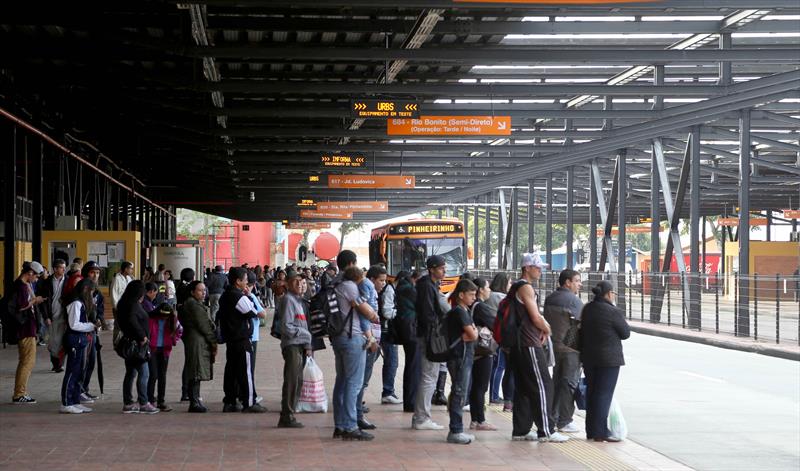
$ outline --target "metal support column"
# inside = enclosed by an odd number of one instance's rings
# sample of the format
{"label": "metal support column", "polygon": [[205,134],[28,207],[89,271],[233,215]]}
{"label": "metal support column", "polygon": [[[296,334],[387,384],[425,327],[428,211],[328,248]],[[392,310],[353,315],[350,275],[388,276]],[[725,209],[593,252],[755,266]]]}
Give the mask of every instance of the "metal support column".
{"label": "metal support column", "polygon": [[[651,299],[655,298],[659,299],[663,296],[661,283],[657,276],[661,269],[660,238],[660,192],[659,175],[657,157],[655,151],[651,149],[651,211],[650,215],[651,219],[651,256],[649,285],[650,289]],[[650,321],[656,323],[660,322],[661,313],[660,304],[656,310],[655,304],[651,302],[650,307]]]}
{"label": "metal support column", "polygon": [[530,180],[528,183],[528,231],[527,252],[531,254],[534,250],[535,230],[535,193],[534,180]]}
{"label": "metal support column", "polygon": [[503,189],[498,189],[498,200],[499,204],[498,209],[498,225],[497,250],[497,268],[505,271],[506,267],[503,262],[504,258],[504,248],[508,224],[507,221],[507,214],[508,216],[505,200],[505,194]]}
{"label": "metal support column", "polygon": [[618,272],[618,279],[617,306],[624,313],[626,308],[627,296],[626,282],[627,262],[626,231],[626,218],[627,182],[627,169],[626,165],[627,155],[626,149],[621,149],[617,157],[618,199],[618,260],[617,274]]}
{"label": "metal support column", "polygon": [[700,230],[700,194],[701,190],[700,183],[700,126],[693,126],[691,130],[690,147],[691,194],[690,199],[690,260],[689,289],[688,324],[690,329],[701,329],[700,297],[701,279],[699,244]]}
{"label": "metal support column", "polygon": [[485,225],[484,252],[484,269],[490,269],[491,249],[491,211],[492,197],[490,193],[485,196],[486,205],[484,208]]}
{"label": "metal support column", "polygon": [[566,268],[573,269],[575,265],[573,254],[574,237],[573,226],[574,194],[574,167],[569,167],[567,171],[566,207]]}
{"label": "metal support column", "polygon": [[473,224],[473,269],[477,269],[479,265],[478,262],[480,254],[479,233],[479,200],[477,197],[474,199]]}
{"label": "metal support column", "polygon": [[612,235],[613,220],[617,204],[618,194],[618,183],[619,161],[615,164],[614,176],[612,180],[612,187],[607,204],[603,192],[603,183],[599,171],[598,161],[594,159],[591,164],[591,177],[594,182],[595,190],[600,217],[603,228],[603,241],[597,271],[604,272],[607,259],[612,272],[616,270],[617,266],[613,252]]}
{"label": "metal support column", "polygon": [[593,272],[597,270],[597,235],[596,231],[597,225],[597,210],[598,202],[596,193],[597,189],[595,180],[592,176],[592,166],[590,165],[588,169],[589,173],[590,188],[589,195],[589,232],[588,236],[589,244],[589,271]]}
{"label": "metal support column", "polygon": [[0,127],[2,134],[2,148],[7,149],[1,153],[11,156],[0,160],[3,160],[4,182],[3,203],[4,237],[4,269],[3,290],[4,294],[12,292],[14,279],[21,267],[15,266],[15,244],[17,236],[16,232],[17,192],[17,130],[15,126],[9,126],[4,123]]}
{"label": "metal support column", "polygon": [[750,336],[750,326],[749,305],[750,295],[748,277],[750,273],[749,261],[750,223],[750,189],[751,167],[750,161],[751,153],[750,122],[750,109],[740,110],[739,129],[740,134],[739,145],[739,182],[740,186],[739,195],[739,236],[738,240],[739,246],[739,300],[737,308],[737,336]]}
{"label": "metal support column", "polygon": [[33,201],[32,228],[32,260],[39,261],[46,266],[50,266],[50,261],[42,258],[42,234],[44,218],[43,217],[44,189],[44,170],[43,166],[44,154],[44,142],[40,140],[38,151],[31,151],[32,160],[31,185],[30,189]]}
{"label": "metal support column", "polygon": [[545,262],[552,267],[552,240],[553,232],[552,228],[553,220],[553,197],[552,178],[552,174],[548,174],[546,177],[546,201],[545,244]]}
{"label": "metal support column", "polygon": [[463,228],[465,236],[466,247],[465,248],[465,262],[466,260],[465,270],[469,270],[468,257],[468,248],[470,245],[470,240],[471,236],[469,232],[469,206],[463,206]]}
{"label": "metal support column", "polygon": [[[718,85],[732,85],[732,66],[731,62],[719,62],[719,70]],[[719,37],[719,49],[730,49],[732,46],[732,37],[730,32],[722,32]]]}
{"label": "metal support column", "polygon": [[511,235],[510,254],[511,268],[516,269],[518,264],[519,228],[519,191],[517,187],[513,187],[511,194],[511,207],[510,212],[511,216],[510,220],[511,228]]}

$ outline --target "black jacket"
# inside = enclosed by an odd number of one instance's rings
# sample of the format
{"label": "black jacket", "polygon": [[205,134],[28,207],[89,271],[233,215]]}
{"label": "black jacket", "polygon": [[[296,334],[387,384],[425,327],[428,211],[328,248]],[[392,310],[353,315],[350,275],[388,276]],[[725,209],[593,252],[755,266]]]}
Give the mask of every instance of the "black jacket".
{"label": "black jacket", "polygon": [[223,293],[228,284],[227,278],[225,274],[221,272],[213,272],[207,277],[206,284],[207,290],[209,295],[219,294]]}
{"label": "black jacket", "polygon": [[148,315],[140,303],[136,302],[130,309],[130,312],[124,312],[128,309],[123,306],[121,310],[119,304],[115,322],[118,322],[121,331],[125,337],[139,341],[143,340],[148,335],[149,319]]}
{"label": "black jacket", "polygon": [[622,311],[612,304],[604,299],[596,297],[593,301],[585,305],[581,317],[580,330],[581,360],[585,366],[610,367],[625,365],[621,340],[629,338],[630,334],[630,328]]}
{"label": "black jacket", "polygon": [[234,342],[252,338],[253,326],[251,319],[257,317],[257,313],[253,311],[246,313],[241,313],[235,306],[244,295],[242,291],[233,286],[229,286],[222,295],[219,302],[219,310],[218,315],[223,336],[226,342]]}
{"label": "black jacket", "polygon": [[430,325],[434,320],[435,315],[441,320],[450,309],[443,309],[439,303],[440,293],[439,286],[431,279],[429,275],[425,275],[418,280],[416,284],[416,289],[417,293],[415,307],[417,323],[417,327],[416,331],[418,336],[426,336]]}

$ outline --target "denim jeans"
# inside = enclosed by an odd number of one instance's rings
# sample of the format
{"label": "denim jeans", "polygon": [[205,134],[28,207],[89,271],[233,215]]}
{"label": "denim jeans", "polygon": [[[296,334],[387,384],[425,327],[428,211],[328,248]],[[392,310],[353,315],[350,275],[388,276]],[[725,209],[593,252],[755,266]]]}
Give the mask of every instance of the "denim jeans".
{"label": "denim jeans", "polygon": [[335,358],[336,379],[333,394],[333,407],[335,427],[346,432],[357,430],[357,400],[362,387],[363,387],[364,371],[366,363],[365,339],[359,335],[348,339],[347,333],[334,338],[332,342]]}
{"label": "denim jeans", "polygon": [[508,357],[502,350],[498,350],[497,354],[494,358],[492,366],[490,385],[490,400],[495,401],[500,401],[500,389],[502,384],[503,401],[512,401],[514,393],[514,381],[512,371],[508,364]]}
{"label": "denim jeans", "polygon": [[475,342],[462,342],[455,347],[456,353],[454,357],[447,361],[447,366],[452,381],[450,393],[448,400],[448,409],[450,421],[449,428],[451,433],[463,433],[463,411],[469,392],[470,380],[474,358],[474,350]]}
{"label": "denim jeans", "polygon": [[364,394],[367,388],[372,375],[374,363],[378,357],[378,350],[374,352],[366,351],[365,367],[363,377],[363,384],[356,401],[357,409],[357,420],[363,420],[363,407],[362,405]]}
{"label": "denim jeans", "polygon": [[383,382],[382,397],[393,395],[395,395],[395,379],[398,367],[398,346],[382,339],[381,344],[382,345],[383,357],[382,378]]}
{"label": "denim jeans", "polygon": [[126,371],[123,383],[123,399],[125,405],[133,404],[133,400],[132,389],[134,378],[136,378],[136,383],[138,402],[141,406],[148,403],[148,394],[147,389],[149,377],[149,367],[147,362],[143,362],[136,360],[125,360]]}

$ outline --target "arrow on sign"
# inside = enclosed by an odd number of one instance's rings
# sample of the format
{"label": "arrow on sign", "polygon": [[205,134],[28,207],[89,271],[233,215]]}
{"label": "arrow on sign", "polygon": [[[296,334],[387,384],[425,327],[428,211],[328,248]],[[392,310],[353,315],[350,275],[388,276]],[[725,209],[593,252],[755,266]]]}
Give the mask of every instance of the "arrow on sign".
{"label": "arrow on sign", "polygon": [[408,111],[416,111],[417,109],[417,104],[406,104],[405,106],[405,110]]}
{"label": "arrow on sign", "polygon": [[408,178],[405,179],[405,184],[407,185],[411,185],[412,183],[412,179]]}
{"label": "arrow on sign", "polygon": [[507,128],[506,123],[505,121],[501,121],[499,122],[498,123],[498,130],[504,130]]}
{"label": "arrow on sign", "polygon": [[367,108],[367,105],[363,103],[354,103],[354,109],[357,110],[363,110]]}

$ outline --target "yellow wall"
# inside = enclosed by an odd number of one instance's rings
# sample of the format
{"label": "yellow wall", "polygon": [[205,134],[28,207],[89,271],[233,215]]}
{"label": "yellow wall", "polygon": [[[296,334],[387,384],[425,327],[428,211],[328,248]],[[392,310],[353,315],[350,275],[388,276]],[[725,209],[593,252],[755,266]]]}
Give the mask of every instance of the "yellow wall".
{"label": "yellow wall", "polygon": [[[15,244],[15,249],[14,262],[15,272],[10,274],[12,281],[18,275],[24,261],[32,261],[32,244],[29,242],[23,242],[17,241]],[[5,284],[4,264],[0,264],[0,279],[3,283],[0,283],[0,294],[3,291]],[[0,253],[3,253],[4,249],[4,242],[0,240]]]}
{"label": "yellow wall", "polygon": [[[800,242],[784,242],[750,241],[750,251],[749,270],[751,275],[758,274],[760,281],[764,277],[764,281],[759,282],[759,297],[773,297],[776,289],[774,281],[768,281],[777,274],[782,275],[792,275],[800,265]],[[738,242],[725,241],[725,275],[732,275],[734,262],[739,256],[739,249]],[[728,285],[726,290],[731,296],[734,291],[733,278],[728,276]],[[782,297],[791,296],[790,292]]]}
{"label": "yellow wall", "polygon": [[[84,262],[88,261],[89,248],[89,242],[99,241],[118,242],[125,242],[124,260],[134,263],[134,273],[138,273],[139,254],[141,247],[141,234],[136,231],[42,231],[42,244],[43,264],[47,266],[51,265],[50,242],[76,242],[76,256],[82,258]],[[108,286],[100,286],[106,298],[106,303],[110,302],[108,295]],[[110,314],[110,304],[105,311]],[[68,267],[71,260],[67,260]],[[112,317],[107,313],[107,318]]]}

